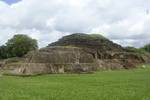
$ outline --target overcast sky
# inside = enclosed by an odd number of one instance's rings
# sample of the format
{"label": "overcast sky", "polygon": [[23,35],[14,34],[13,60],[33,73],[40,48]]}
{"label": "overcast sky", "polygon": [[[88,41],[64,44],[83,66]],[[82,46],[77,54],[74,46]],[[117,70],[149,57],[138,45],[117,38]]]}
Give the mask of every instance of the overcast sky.
{"label": "overcast sky", "polygon": [[65,35],[73,33],[94,33],[101,34],[115,42],[120,44],[124,46],[132,46],[139,47],[145,44],[150,43],[150,0],[21,0],[23,1],[17,0],[0,0],[0,45],[4,44],[5,42],[15,34],[19,33],[22,34],[26,34],[38,40],[41,48]]}

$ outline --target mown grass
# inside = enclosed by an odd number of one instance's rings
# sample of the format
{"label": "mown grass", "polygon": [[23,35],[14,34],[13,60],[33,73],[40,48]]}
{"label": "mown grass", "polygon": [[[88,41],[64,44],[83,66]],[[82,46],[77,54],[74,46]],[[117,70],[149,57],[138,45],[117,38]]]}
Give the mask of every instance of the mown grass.
{"label": "mown grass", "polygon": [[28,77],[6,76],[0,76],[0,100],[150,100],[150,68],[144,69],[125,70],[115,71],[106,71],[96,72],[93,74],[61,74],[49,75],[35,76]]}

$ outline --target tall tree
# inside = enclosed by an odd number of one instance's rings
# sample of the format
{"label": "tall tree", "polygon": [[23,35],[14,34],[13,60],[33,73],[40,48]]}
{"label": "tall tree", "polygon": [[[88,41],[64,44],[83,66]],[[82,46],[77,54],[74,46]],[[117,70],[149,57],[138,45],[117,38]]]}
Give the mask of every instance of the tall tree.
{"label": "tall tree", "polygon": [[16,35],[14,35],[14,36],[12,39],[8,40],[8,42],[6,44],[8,52],[9,57],[21,57],[27,53],[28,52],[32,50],[34,50],[38,48],[37,41],[38,40],[33,39],[30,37],[26,35],[20,34]]}

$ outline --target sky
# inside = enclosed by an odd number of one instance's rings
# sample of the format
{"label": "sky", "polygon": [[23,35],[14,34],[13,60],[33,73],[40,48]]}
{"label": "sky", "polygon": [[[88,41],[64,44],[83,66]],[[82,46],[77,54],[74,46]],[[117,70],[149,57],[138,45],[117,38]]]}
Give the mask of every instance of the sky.
{"label": "sky", "polygon": [[10,5],[14,3],[16,3],[22,0],[0,0],[3,1]]}
{"label": "sky", "polygon": [[25,34],[30,36],[38,40],[38,43],[40,47],[46,46],[50,43],[55,41],[64,36],[74,33],[84,33],[91,34],[93,33],[100,34],[119,44],[123,46],[129,46],[140,47],[146,44],[150,43],[150,0],[121,0],[123,1],[117,0],[0,0],[0,45],[5,44],[7,40],[11,38],[16,34]]}

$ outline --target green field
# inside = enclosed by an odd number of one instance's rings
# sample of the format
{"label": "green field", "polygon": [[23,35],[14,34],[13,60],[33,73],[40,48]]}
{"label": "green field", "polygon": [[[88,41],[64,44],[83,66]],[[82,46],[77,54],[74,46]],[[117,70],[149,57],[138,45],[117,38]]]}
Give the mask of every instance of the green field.
{"label": "green field", "polygon": [[28,77],[6,76],[0,76],[0,100],[150,100],[150,69],[146,68],[146,69],[123,70],[117,71],[106,71],[96,72],[92,74],[61,74],[36,76]]}

